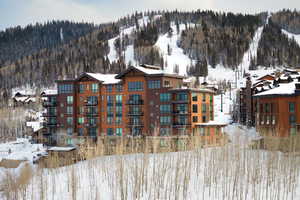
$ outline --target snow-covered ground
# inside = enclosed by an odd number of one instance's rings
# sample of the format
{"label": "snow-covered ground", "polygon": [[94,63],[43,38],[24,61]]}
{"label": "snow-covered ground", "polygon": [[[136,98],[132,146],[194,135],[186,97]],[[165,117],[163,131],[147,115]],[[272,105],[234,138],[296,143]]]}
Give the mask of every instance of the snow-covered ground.
{"label": "snow-covered ground", "polygon": [[150,200],[158,199],[221,200],[259,200],[272,200],[276,199],[295,200],[300,199],[299,174],[299,157],[293,156],[286,156],[278,152],[271,152],[250,150],[241,146],[231,145],[224,147],[203,149],[195,151],[155,154],[140,154],[116,156],[107,156],[81,162],[70,166],[54,169],[43,169],[34,175],[28,186],[19,193],[19,199],[51,199],[56,200],[63,199],[67,200],[72,199],[103,199],[108,200],[131,199]]}
{"label": "snow-covered ground", "polygon": [[38,155],[44,155],[46,151],[42,144],[31,144],[29,140],[24,138],[20,138],[15,141],[6,143],[0,144],[0,161],[3,159],[20,160],[24,160],[32,162],[40,156]]}
{"label": "snow-covered ground", "polygon": [[287,31],[283,29],[282,28],[282,32],[286,35],[289,36],[287,37],[291,39],[295,39],[295,40],[298,44],[300,47],[300,34],[294,34]]}

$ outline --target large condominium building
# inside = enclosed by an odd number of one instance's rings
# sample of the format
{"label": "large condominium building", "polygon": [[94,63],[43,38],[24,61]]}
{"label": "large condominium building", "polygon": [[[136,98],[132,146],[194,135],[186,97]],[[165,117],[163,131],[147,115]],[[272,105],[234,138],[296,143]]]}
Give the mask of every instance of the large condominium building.
{"label": "large condominium building", "polygon": [[166,73],[156,66],[142,65],[138,67],[130,67],[119,74],[84,73],[74,80],[57,80],[58,93],[54,94],[46,95],[47,99],[44,103],[46,110],[45,134],[52,138],[56,142],[61,143],[60,138],[64,138],[70,145],[75,142],[76,137],[81,136],[96,138],[98,136],[165,136],[188,135],[202,135],[208,137],[221,134],[221,129],[222,125],[209,122],[214,119],[214,92],[207,89],[193,89],[185,86],[183,81],[184,77],[176,74]]}

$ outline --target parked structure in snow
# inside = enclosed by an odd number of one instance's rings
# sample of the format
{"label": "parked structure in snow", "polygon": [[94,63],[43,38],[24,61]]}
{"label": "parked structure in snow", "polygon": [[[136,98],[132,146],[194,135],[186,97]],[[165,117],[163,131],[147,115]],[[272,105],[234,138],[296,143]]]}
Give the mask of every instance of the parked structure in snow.
{"label": "parked structure in snow", "polygon": [[[84,73],[74,80],[57,80],[58,94],[49,94],[44,96],[48,98],[44,103],[44,107],[47,108],[45,126],[46,134],[56,142],[71,144],[78,143],[80,137],[88,137],[97,138],[97,136],[168,136],[191,135],[202,135],[211,141],[217,141],[215,137],[222,135],[222,127],[225,125],[216,123],[208,124],[213,121],[214,111],[214,92],[204,88],[196,89],[184,87],[184,77],[176,74],[169,74],[162,71],[159,67],[147,65],[142,65],[138,67],[130,67],[119,74]],[[205,123],[205,127],[200,125]]]}

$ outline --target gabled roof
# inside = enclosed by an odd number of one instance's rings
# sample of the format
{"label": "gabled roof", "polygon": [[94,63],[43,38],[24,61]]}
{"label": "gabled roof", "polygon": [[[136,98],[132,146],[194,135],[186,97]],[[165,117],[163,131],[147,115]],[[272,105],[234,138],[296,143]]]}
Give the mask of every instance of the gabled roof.
{"label": "gabled roof", "polygon": [[184,77],[174,73],[166,73],[162,70],[157,67],[154,66],[142,65],[138,67],[136,66],[131,66],[124,71],[117,75],[115,78],[120,79],[128,73],[134,70],[141,72],[145,74],[145,76],[165,76],[170,77],[181,78],[183,79]]}
{"label": "gabled roof", "polygon": [[[275,76],[269,74],[266,74],[266,75],[262,76],[261,77],[257,78],[257,80],[266,80],[266,79],[265,79],[266,77],[270,77],[273,80],[275,79]],[[268,80],[268,79],[267,80]]]}
{"label": "gabled roof", "polygon": [[93,73],[85,73],[89,76],[95,79],[100,81],[104,84],[116,84],[120,82],[121,80],[114,78],[118,75],[116,74],[109,74]]}
{"label": "gabled roof", "polygon": [[80,75],[76,80],[79,80],[84,77],[87,76],[102,83],[103,84],[116,84],[122,81],[120,80],[115,78],[117,74],[109,74],[93,73],[84,73]]}

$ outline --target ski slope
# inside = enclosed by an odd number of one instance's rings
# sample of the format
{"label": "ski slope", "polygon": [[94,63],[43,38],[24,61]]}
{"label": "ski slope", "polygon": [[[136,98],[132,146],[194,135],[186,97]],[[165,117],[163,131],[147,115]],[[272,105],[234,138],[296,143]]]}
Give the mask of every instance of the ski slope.
{"label": "ski slope", "polygon": [[283,29],[282,28],[282,33],[284,33],[287,37],[291,39],[295,39],[295,40],[298,44],[300,47],[300,34],[294,34],[287,31]]}

